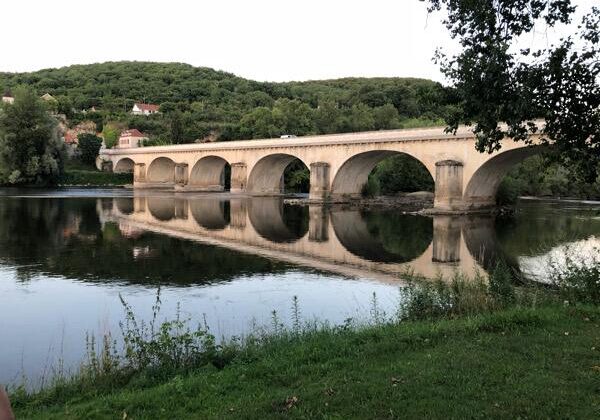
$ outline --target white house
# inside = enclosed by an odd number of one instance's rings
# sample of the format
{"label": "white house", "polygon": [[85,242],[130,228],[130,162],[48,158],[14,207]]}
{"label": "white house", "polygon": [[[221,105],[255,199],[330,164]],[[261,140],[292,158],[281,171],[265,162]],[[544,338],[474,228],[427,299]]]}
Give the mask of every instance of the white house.
{"label": "white house", "polygon": [[2,98],[2,102],[11,104],[14,102],[14,98],[12,95],[9,91],[7,91],[3,94]]}
{"label": "white house", "polygon": [[151,104],[135,103],[133,106],[131,113],[135,115],[150,115],[154,114],[159,113],[159,110],[160,106],[155,104]]}
{"label": "white house", "polygon": [[149,138],[136,129],[129,129],[122,132],[119,138],[119,141],[117,147],[120,148],[129,148],[140,147],[140,142]]}

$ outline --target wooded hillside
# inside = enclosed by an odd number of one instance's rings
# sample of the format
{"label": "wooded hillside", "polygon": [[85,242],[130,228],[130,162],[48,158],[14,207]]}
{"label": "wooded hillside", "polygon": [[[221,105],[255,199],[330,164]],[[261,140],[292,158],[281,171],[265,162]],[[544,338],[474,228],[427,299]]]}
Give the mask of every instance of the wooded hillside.
{"label": "wooded hillside", "polygon": [[[442,124],[445,117],[455,109],[455,101],[451,90],[438,83],[422,79],[392,78],[350,78],[334,80],[278,83],[252,81],[225,72],[178,63],[124,62],[110,62],[101,64],[77,65],[56,69],[49,69],[28,73],[0,73],[0,91],[11,90],[20,85],[32,87],[39,94],[49,93],[56,98],[58,112],[66,114],[70,122],[76,123],[84,119],[93,119],[100,130],[108,123],[123,127],[135,127],[148,134],[155,143],[177,143],[190,142],[210,136],[220,140],[267,137],[277,137],[283,134],[301,135],[370,130],[437,124]],[[161,114],[147,117],[129,115],[134,102],[160,104]],[[96,112],[88,112],[93,106]]]}

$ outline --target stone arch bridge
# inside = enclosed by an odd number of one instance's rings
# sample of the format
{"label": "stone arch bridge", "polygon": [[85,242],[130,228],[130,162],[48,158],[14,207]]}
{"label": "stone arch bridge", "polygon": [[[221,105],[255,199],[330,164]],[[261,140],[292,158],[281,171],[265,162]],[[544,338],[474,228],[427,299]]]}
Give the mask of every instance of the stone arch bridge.
{"label": "stone arch bridge", "polygon": [[[282,192],[283,171],[293,161],[299,158],[310,170],[310,199],[317,200],[358,196],[373,168],[386,157],[403,153],[415,158],[427,168],[435,183],[434,209],[441,211],[464,211],[475,210],[495,205],[495,194],[502,179],[512,166],[541,150],[542,146],[528,145],[505,138],[500,151],[489,154],[477,152],[474,147],[475,135],[468,127],[460,127],[455,134],[444,133],[444,127],[422,129],[396,130],[275,139],[254,140],[105,150],[100,157],[105,161],[110,161],[114,172],[134,172],[134,188],[172,188],[182,191],[223,191],[225,187],[224,173],[227,164],[231,169],[231,192],[261,195],[276,195]],[[538,138],[533,138],[532,143],[538,143]]]}

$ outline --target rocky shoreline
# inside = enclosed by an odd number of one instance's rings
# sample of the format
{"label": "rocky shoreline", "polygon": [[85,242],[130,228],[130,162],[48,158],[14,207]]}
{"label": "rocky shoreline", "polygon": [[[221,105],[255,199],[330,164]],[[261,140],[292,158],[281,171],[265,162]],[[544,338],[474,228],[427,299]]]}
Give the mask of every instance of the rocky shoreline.
{"label": "rocky shoreline", "polygon": [[361,210],[380,209],[393,209],[401,211],[403,213],[419,213],[425,210],[433,207],[434,198],[434,194],[430,192],[415,192],[413,193],[406,193],[390,196],[365,197],[332,199],[325,202],[316,200],[311,200],[307,197],[303,197],[285,198],[283,203],[297,205],[320,205],[335,209],[357,209]]}
{"label": "rocky shoreline", "polygon": [[324,206],[331,209],[347,210],[351,209],[358,210],[396,210],[403,214],[442,215],[487,214],[493,214],[499,216],[509,216],[515,213],[515,206],[502,206],[498,207],[481,209],[476,211],[456,212],[445,212],[433,209],[434,201],[434,194],[430,192],[421,191],[410,193],[402,193],[392,196],[363,197],[353,198],[347,197],[335,199],[331,199],[327,201],[312,200],[307,197],[290,197],[284,199],[284,203],[289,204],[306,206],[311,205]]}

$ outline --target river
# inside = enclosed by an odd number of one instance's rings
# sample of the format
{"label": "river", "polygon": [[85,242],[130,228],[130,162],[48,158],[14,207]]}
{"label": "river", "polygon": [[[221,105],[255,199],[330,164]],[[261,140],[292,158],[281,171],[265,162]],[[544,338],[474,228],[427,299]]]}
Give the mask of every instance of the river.
{"label": "river", "polygon": [[586,258],[597,255],[600,244],[600,204],[522,200],[513,217],[469,216],[454,217],[405,214],[397,210],[360,210],[289,205],[279,198],[235,197],[223,194],[178,195],[117,189],[15,190],[0,190],[0,383],[18,383],[27,378],[29,386],[37,386],[62,364],[72,372],[85,355],[85,333],[119,335],[119,321],[123,319],[122,296],[141,319],[150,319],[157,291],[161,287],[162,317],[173,317],[179,304],[184,317],[207,324],[219,340],[247,334],[261,327],[270,328],[274,310],[282,323],[291,324],[293,296],[297,297],[302,319],[340,324],[349,319],[368,323],[374,309],[390,314],[397,310],[401,297],[402,273],[410,272],[430,278],[451,276],[458,271],[472,276],[490,269],[501,258],[514,270],[539,281],[547,279],[548,260],[559,261],[569,249]]}

